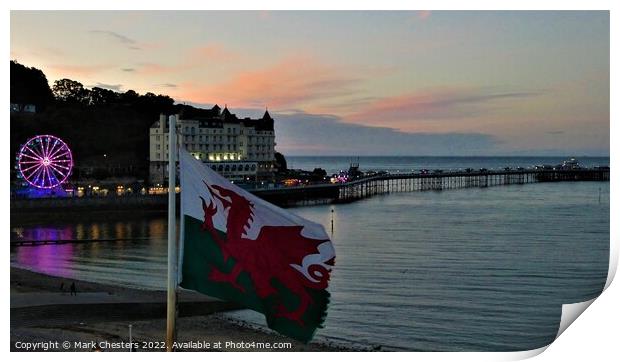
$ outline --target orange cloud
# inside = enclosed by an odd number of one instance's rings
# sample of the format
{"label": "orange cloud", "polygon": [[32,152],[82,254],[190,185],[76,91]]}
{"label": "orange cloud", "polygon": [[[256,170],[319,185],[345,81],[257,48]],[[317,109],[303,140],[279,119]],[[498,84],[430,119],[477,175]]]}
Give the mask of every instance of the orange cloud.
{"label": "orange cloud", "polygon": [[351,85],[358,80],[343,75],[339,69],[322,64],[310,57],[294,56],[285,59],[271,66],[261,69],[247,71],[236,74],[232,79],[218,84],[198,85],[194,83],[184,84],[179,88],[186,90],[178,97],[201,103],[223,103],[234,104],[236,108],[244,106],[253,107],[262,107],[266,105],[273,107],[295,107],[308,101],[326,97],[331,97],[350,94],[352,93]]}

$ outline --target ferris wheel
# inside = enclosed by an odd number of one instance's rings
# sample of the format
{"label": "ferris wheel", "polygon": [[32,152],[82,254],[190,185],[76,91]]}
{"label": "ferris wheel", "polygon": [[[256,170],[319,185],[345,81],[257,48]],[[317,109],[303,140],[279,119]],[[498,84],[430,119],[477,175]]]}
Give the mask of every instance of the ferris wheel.
{"label": "ferris wheel", "polygon": [[38,135],[31,138],[21,147],[17,156],[17,167],[22,178],[29,184],[34,187],[41,189],[52,189],[62,184],[70,176],[73,165],[73,160],[71,151],[66,143],[56,136],[48,135]]}

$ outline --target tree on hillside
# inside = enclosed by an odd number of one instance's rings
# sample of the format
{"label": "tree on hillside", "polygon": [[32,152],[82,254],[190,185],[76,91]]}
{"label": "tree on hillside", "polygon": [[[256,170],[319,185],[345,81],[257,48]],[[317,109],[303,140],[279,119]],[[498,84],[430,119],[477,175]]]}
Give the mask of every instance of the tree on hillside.
{"label": "tree on hillside", "polygon": [[144,95],[139,97],[134,106],[139,110],[145,113],[157,114],[162,113],[171,113],[174,108],[174,101],[171,97],[163,95],[156,95],[153,93],[149,92]]}
{"label": "tree on hillside", "polygon": [[89,93],[89,100],[88,104],[97,106],[106,105],[117,103],[120,97],[120,94],[111,90],[98,87],[93,87]]}
{"label": "tree on hillside", "polygon": [[138,93],[133,90],[129,90],[124,93],[120,95],[121,101],[126,104],[128,105],[132,105],[136,103],[140,96]]}
{"label": "tree on hillside", "polygon": [[53,95],[45,75],[42,71],[33,67],[29,68],[15,61],[10,61],[10,102],[22,106],[29,104],[34,104],[38,110],[43,110],[47,105],[53,101]]}
{"label": "tree on hillside", "polygon": [[52,90],[56,100],[63,102],[77,104],[88,104],[90,100],[89,97],[89,91],[79,82],[64,78],[60,80],[55,81]]}

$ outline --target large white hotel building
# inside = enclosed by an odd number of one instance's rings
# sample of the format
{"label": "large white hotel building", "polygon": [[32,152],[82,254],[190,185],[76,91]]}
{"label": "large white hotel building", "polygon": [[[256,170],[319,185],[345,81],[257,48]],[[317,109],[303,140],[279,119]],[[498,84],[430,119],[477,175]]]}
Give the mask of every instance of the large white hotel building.
{"label": "large white hotel building", "polygon": [[[270,179],[275,171],[275,146],[274,121],[266,110],[262,118],[256,119],[246,118],[240,119],[226,108],[222,109],[216,105],[211,109],[182,113],[177,115],[178,142],[195,157],[225,177],[235,181],[250,181]],[[160,115],[159,120],[150,127],[150,159],[149,174],[151,184],[167,184],[168,164],[168,123],[166,115]]]}

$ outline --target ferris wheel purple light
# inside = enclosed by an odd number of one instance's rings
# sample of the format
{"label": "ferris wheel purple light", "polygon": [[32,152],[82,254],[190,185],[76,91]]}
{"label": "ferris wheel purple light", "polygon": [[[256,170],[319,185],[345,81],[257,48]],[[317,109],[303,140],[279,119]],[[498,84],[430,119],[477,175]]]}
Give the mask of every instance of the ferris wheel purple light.
{"label": "ferris wheel purple light", "polygon": [[65,182],[70,175],[73,165],[73,160],[71,151],[66,143],[56,136],[48,135],[39,135],[29,139],[21,148],[17,157],[17,162],[19,171],[24,180],[34,187],[42,189],[50,189],[58,186]]}

